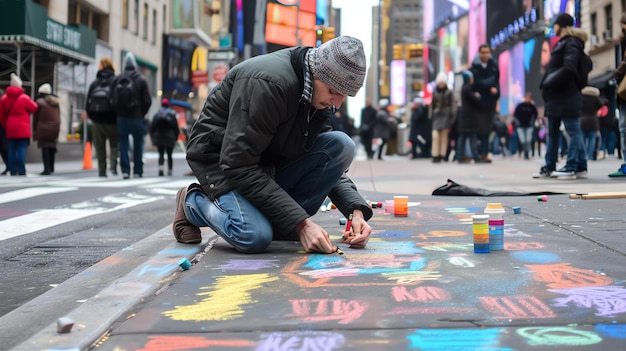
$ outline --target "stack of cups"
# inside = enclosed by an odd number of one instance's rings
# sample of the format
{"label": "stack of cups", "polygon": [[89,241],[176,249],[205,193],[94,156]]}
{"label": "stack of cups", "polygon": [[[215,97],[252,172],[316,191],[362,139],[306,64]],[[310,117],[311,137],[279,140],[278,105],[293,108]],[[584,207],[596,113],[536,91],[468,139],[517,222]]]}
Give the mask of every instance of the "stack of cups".
{"label": "stack of cups", "polygon": [[394,200],[385,200],[384,209],[385,213],[393,214],[394,212]]}
{"label": "stack of cups", "polygon": [[473,221],[472,226],[474,246],[474,253],[490,253],[489,234],[489,215],[473,215],[472,218]]}
{"label": "stack of cups", "polygon": [[394,215],[397,217],[404,217],[408,216],[408,196],[394,196]]}
{"label": "stack of cups", "polygon": [[485,215],[489,215],[489,235],[490,251],[504,250],[503,240],[504,242],[504,217],[505,211],[501,203],[488,203],[484,211]]}

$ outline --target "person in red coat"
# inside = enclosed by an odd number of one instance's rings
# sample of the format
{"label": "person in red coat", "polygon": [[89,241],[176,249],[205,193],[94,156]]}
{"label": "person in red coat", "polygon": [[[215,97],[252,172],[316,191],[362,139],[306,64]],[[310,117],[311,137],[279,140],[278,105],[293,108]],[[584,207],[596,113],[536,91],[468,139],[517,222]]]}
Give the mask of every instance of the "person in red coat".
{"label": "person in red coat", "polygon": [[41,150],[44,169],[41,175],[51,175],[54,171],[54,165],[55,155],[57,151],[57,142],[60,130],[60,115],[59,98],[52,94],[51,84],[45,83],[40,86],[36,100],[38,107],[37,111],[34,115],[33,122],[33,141],[37,140],[37,145]]}
{"label": "person in red coat", "polygon": [[8,144],[8,152],[9,170],[12,176],[17,175],[26,175],[25,163],[26,155],[26,151],[30,141],[31,135],[31,121],[30,114],[35,113],[38,107],[36,103],[25,93],[22,87],[22,81],[16,74],[12,73],[10,86],[7,88],[6,93],[0,100],[0,123],[5,130]]}

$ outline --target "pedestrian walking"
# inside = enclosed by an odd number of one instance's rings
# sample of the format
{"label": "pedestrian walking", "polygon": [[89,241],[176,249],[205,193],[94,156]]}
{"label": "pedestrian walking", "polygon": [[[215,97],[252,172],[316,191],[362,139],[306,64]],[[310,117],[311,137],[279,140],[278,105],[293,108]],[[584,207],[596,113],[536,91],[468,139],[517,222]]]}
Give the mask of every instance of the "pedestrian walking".
{"label": "pedestrian walking", "polygon": [[158,176],[164,176],[164,163],[165,155],[167,155],[168,169],[167,173],[170,177],[172,174],[173,164],[172,153],[178,139],[179,129],[176,111],[172,109],[169,100],[164,97],[161,102],[161,108],[155,114],[151,120],[150,125],[150,135],[152,144],[157,147],[159,156],[158,161]]}
{"label": "pedestrian walking", "polygon": [[52,94],[52,86],[48,83],[44,83],[39,87],[36,102],[38,107],[33,117],[33,140],[37,141],[37,145],[41,150],[43,166],[43,170],[39,175],[51,175],[55,170],[55,155],[57,152],[57,143],[60,131],[60,126],[61,122],[60,115],[60,101],[57,95]]}
{"label": "pedestrian walking", "polygon": [[368,160],[373,159],[374,154],[373,150],[372,145],[374,126],[376,123],[377,110],[372,106],[371,98],[367,97],[365,107],[361,110],[360,133],[359,132],[361,142],[364,147],[366,154]]}
{"label": "pedestrian walking", "polygon": [[[621,146],[622,162],[617,171],[609,174],[609,177],[621,177],[626,176],[626,101],[618,96],[618,105],[620,113],[619,124],[619,133]],[[622,61],[616,69],[614,73],[614,77],[617,81],[619,85],[626,75],[626,13],[624,13],[620,21],[621,30],[620,37],[620,47],[622,50]]]}
{"label": "pedestrian walking", "polygon": [[496,106],[500,96],[500,74],[498,64],[493,58],[490,46],[482,43],[479,47],[479,53],[472,63],[470,70],[472,72],[474,80],[474,90],[479,93],[481,101],[481,108],[479,112],[479,133],[478,135],[480,146],[479,150],[480,158],[487,163],[492,162],[489,157],[490,147],[490,136],[493,130],[493,126],[496,110]]}
{"label": "pedestrian walking", "polygon": [[414,100],[414,105],[412,110],[410,127],[409,132],[409,140],[411,144],[411,149],[412,159],[425,158],[430,158],[431,143],[430,142],[432,133],[429,115],[429,107],[423,103],[421,97]]}
{"label": "pedestrian walking", "polygon": [[431,106],[430,110],[432,123],[432,162],[439,163],[447,159],[446,154],[448,147],[448,137],[453,123],[456,110],[456,104],[453,91],[447,87],[447,78],[445,73],[441,72],[436,76],[436,87],[433,93]]}
{"label": "pedestrian walking", "polygon": [[377,160],[383,160],[383,157],[382,157],[384,149],[392,135],[392,130],[395,126],[395,119],[390,115],[389,110],[390,106],[388,100],[382,99],[380,104],[380,108],[377,114],[376,119],[376,123],[374,127],[373,139],[379,140],[377,148]]}
{"label": "pedestrian walking", "polygon": [[517,131],[517,134],[524,157],[528,161],[532,142],[535,122],[538,116],[538,111],[532,99],[532,94],[528,91],[524,97],[523,101],[517,105],[514,111],[514,119]]}
{"label": "pedestrian walking", "polygon": [[113,108],[117,114],[117,122],[120,150],[120,165],[124,180],[131,177],[130,144],[129,138],[132,137],[133,143],[132,151],[133,169],[133,176],[140,178],[143,176],[143,156],[145,137],[147,130],[146,115],[150,108],[152,101],[146,80],[139,73],[138,66],[134,54],[128,52],[124,58],[122,73],[115,78],[113,82],[111,96],[111,103]]}
{"label": "pedestrian walking", "polygon": [[[587,174],[587,163],[580,124],[582,105],[582,95],[581,90],[586,84],[588,71],[583,73],[579,67],[584,57],[584,44],[589,36],[584,30],[574,27],[574,18],[565,12],[556,17],[554,24],[554,31],[560,39],[552,51],[547,68],[540,85],[541,92],[545,103],[545,114],[548,119],[548,144],[545,159],[545,164],[534,177],[560,177],[565,179],[586,178]],[[557,171],[558,148],[560,135],[559,129],[562,122],[569,138],[567,150],[567,158],[566,165]]]}
{"label": "pedestrian walking", "polygon": [[93,144],[96,155],[98,166],[98,175],[101,177],[107,177],[107,141],[109,148],[109,153],[108,157],[111,174],[115,176],[118,174],[117,170],[119,151],[119,144],[117,120],[117,115],[110,102],[113,81],[115,77],[115,69],[112,60],[108,57],[103,57],[100,61],[96,78],[90,86],[87,95],[85,110],[92,123]]}
{"label": "pedestrian walking", "polygon": [[599,96],[600,96],[600,92],[598,88],[590,86],[587,86],[582,89],[582,103],[581,120],[580,120],[583,137],[584,146],[586,151],[586,156],[587,160],[594,160],[595,158],[597,141],[599,132],[599,118],[598,116],[603,103]]}
{"label": "pedestrian walking", "polygon": [[187,152],[187,160],[199,183],[181,189],[177,195],[177,207],[173,227],[174,236],[181,243],[198,243],[202,239],[199,227],[210,227],[240,253],[256,253],[264,251],[273,240],[299,240],[306,252],[333,253],[338,247],[330,241],[328,232],[310,219],[328,196],[345,217],[352,216],[351,225],[340,240],[356,248],[365,247],[372,230],[367,221],[372,217],[372,211],[345,172],[355,157],[355,144],[346,133],[331,130],[329,120],[334,106],[339,108],[347,96],[355,96],[362,85],[366,74],[366,60],[361,41],[352,37],[342,36],[326,42],[317,48],[301,47],[289,48],[251,58],[233,67],[219,84],[209,93],[197,122],[192,126]]}
{"label": "pedestrian walking", "polygon": [[0,123],[6,132],[8,148],[8,161],[10,174],[13,176],[26,176],[26,171],[25,167],[26,153],[32,135],[31,124],[31,114],[37,112],[37,105],[24,91],[22,87],[22,80],[13,72],[10,77],[10,86],[7,88],[6,93],[0,100]]}
{"label": "pedestrian walking", "polygon": [[[459,136],[456,146],[457,159],[460,165],[469,163],[473,160],[477,163],[486,163],[486,160],[481,158],[478,152],[478,142],[477,137],[479,130],[478,124],[479,112],[482,107],[480,95],[472,86],[474,82],[473,75],[469,70],[462,71],[463,85],[461,89],[461,111],[457,125]],[[471,156],[466,154],[466,145],[469,141]]]}
{"label": "pedestrian walking", "polygon": [[[6,131],[3,126],[1,122],[0,125],[0,155],[5,165],[5,168],[1,175],[6,175],[9,173],[8,150],[8,148],[6,136]],[[5,93],[4,89],[0,89],[0,100],[5,94]]]}

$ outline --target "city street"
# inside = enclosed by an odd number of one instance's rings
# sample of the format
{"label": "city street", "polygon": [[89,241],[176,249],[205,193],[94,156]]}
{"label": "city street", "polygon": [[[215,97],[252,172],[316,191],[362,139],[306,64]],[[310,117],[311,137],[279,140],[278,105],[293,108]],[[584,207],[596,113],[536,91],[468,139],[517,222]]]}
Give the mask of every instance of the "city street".
{"label": "city street", "polygon": [[[369,349],[437,349],[434,345],[451,346],[441,342],[459,336],[467,348],[494,347],[521,350],[578,346],[586,350],[614,349],[625,344],[623,329],[626,319],[624,284],[626,280],[624,230],[625,199],[592,200],[570,199],[568,194],[626,190],[626,179],[612,179],[605,176],[620,164],[615,158],[589,162],[589,180],[531,179],[542,159],[495,158],[492,165],[433,164],[428,160],[410,160],[403,156],[389,156],[385,161],[365,161],[360,153],[349,172],[366,198],[374,202],[392,199],[394,195],[409,195],[409,217],[398,218],[378,208],[371,222],[375,232],[366,251],[343,247],[344,256],[306,255],[297,243],[276,242],[267,253],[251,256],[237,254],[208,231],[202,245],[174,244],[168,224],[170,219],[156,220],[157,214],[171,206],[176,188],[192,179],[183,176],[184,164],[178,167],[175,178],[143,178],[150,183],[124,187],[124,192],[141,193],[147,189],[161,197],[152,204],[137,204],[135,214],[143,214],[163,225],[139,243],[123,243],[122,250],[1,319],[3,343],[24,351],[45,344],[52,348],[86,347],[105,334],[109,335],[98,349],[160,349],[156,345],[178,345],[172,349],[196,349],[212,345],[212,349],[278,349],[299,344],[302,350],[324,342],[327,350],[361,348],[365,342]],[[487,202],[502,202],[506,211],[505,250],[485,255],[473,254],[469,215],[481,212]],[[430,196],[433,190],[445,184],[448,179],[474,188],[525,193],[550,193],[545,203],[533,196],[481,197],[473,196]],[[32,323],[32,314],[38,307],[52,304],[73,306],[56,316],[48,315],[45,323],[17,341],[11,326]],[[65,297],[60,292],[75,290],[95,275],[109,276],[110,283],[78,300]],[[338,210],[329,210],[313,217],[337,239],[341,232]],[[57,334],[55,320],[66,315],[77,323],[70,334]],[[189,271],[182,271],[176,263],[183,256],[195,263]],[[130,251],[142,251],[141,259],[125,257]],[[116,277],[106,271],[125,266]],[[67,183],[46,184],[53,188],[68,187]],[[511,207],[521,207],[521,215],[514,215]],[[101,230],[99,238],[117,234]],[[92,214],[94,222],[109,215]],[[83,182],[74,180],[74,185],[87,188]]]}

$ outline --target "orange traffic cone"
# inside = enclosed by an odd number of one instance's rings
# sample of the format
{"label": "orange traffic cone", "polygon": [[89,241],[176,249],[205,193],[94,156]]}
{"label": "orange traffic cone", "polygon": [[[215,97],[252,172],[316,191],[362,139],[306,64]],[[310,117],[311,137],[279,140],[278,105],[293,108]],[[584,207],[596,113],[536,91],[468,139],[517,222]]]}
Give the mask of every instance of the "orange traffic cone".
{"label": "orange traffic cone", "polygon": [[83,161],[83,170],[89,170],[93,169],[92,158],[92,149],[91,142],[87,140],[85,147]]}

